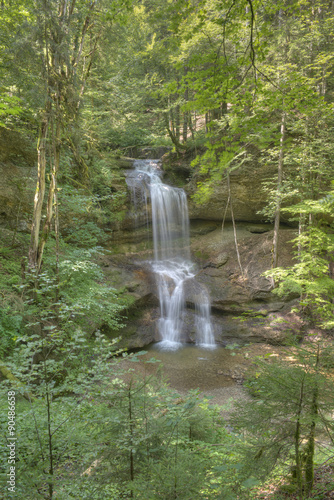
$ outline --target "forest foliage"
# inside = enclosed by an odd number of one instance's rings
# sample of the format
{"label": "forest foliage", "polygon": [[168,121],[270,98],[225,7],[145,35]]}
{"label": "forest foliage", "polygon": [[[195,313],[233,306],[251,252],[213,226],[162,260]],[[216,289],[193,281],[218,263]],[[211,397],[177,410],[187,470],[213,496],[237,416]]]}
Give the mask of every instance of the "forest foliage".
{"label": "forest foliage", "polygon": [[[331,457],[318,435],[333,446],[333,425],[329,417],[333,410],[332,351],[333,311],[333,105],[334,101],[333,48],[334,5],[330,0],[187,0],[115,0],[1,0],[0,5],[0,133],[11,133],[28,145],[26,158],[13,146],[11,161],[25,164],[29,155],[38,180],[33,210],[28,219],[31,235],[18,229],[19,211],[15,227],[2,227],[0,316],[2,391],[1,437],[5,448],[7,391],[15,391],[17,402],[17,498],[98,499],[142,498],[219,499],[256,498],[259,485],[271,477],[282,475],[290,480],[292,494],[300,498],[327,498],[314,487],[314,467]],[[157,378],[133,379],[131,370],[124,372],[122,360],[137,361],[141,353],[127,355],[101,334],[102,325],[118,330],[132,299],[109,284],[98,262],[108,235],[106,221],[121,221],[126,209],[127,193],[116,164],[119,156],[135,156],[142,147],[163,147],[174,151],[178,159],[193,160],[191,177],[196,186],[194,200],[199,203],[209,200],[216,184],[226,178],[230,188],[230,174],[241,166],[258,164],[276,168],[275,178],[263,185],[265,202],[262,220],[274,223],[272,270],[268,271],[274,293],[284,296],[294,293],[300,297],[297,309],[307,326],[314,329],[303,346],[293,345],[290,363],[259,360],[247,383],[252,402],[237,409],[231,425],[223,421],[219,410],[195,391],[180,397]],[[277,268],[277,248],[282,214],[297,229],[295,264],[290,269]],[[6,454],[2,456],[3,471],[7,471]],[[4,498],[16,498],[6,488]]]}

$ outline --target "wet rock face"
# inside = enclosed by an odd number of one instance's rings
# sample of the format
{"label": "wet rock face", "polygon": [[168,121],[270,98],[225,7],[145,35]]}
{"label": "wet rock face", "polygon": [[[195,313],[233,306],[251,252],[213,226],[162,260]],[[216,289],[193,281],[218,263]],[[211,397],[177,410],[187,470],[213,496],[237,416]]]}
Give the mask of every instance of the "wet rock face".
{"label": "wet rock face", "polygon": [[121,338],[118,346],[128,349],[136,349],[144,347],[159,340],[157,328],[157,322],[160,314],[158,306],[148,308],[147,306],[140,311],[139,309],[135,314],[130,314],[130,318],[125,326],[116,332],[105,331],[104,334],[114,337],[120,336]]}
{"label": "wet rock face", "polygon": [[[274,345],[283,344],[290,335],[299,335],[302,328],[301,319],[290,310],[296,303],[296,298],[291,297],[286,302],[272,293],[269,280],[262,275],[271,265],[271,253],[273,232],[270,225],[264,226],[265,232],[252,231],[252,224],[237,224],[237,236],[243,273],[242,277],[237,259],[232,225],[226,224],[223,232],[208,220],[207,224],[210,230],[206,231],[202,220],[200,233],[196,232],[191,239],[191,251],[197,263],[198,272],[195,279],[189,279],[184,283],[187,309],[184,315],[183,342],[196,342],[196,329],[194,325],[195,307],[200,302],[203,291],[208,291],[211,298],[212,320],[216,341],[222,345],[243,344],[250,342],[266,342]],[[129,312],[130,319],[125,328],[116,334],[123,337],[123,345],[129,348],[142,347],[158,339],[159,304],[155,280],[144,261],[153,257],[147,249],[140,252],[141,244],[131,246],[130,252],[113,257],[113,265],[108,264],[110,277],[116,288],[121,285],[125,287],[134,300]],[[295,230],[283,228],[280,233],[279,246],[279,265],[284,267],[292,265],[292,246],[291,241],[295,235]]]}
{"label": "wet rock face", "polygon": [[[296,297],[290,297],[288,301],[284,301],[272,292],[270,281],[262,274],[271,267],[271,253],[273,233],[269,225],[266,232],[252,231],[252,226],[237,224],[237,231],[238,245],[243,274],[238,264],[232,227],[227,226],[223,233],[219,229],[192,241],[192,248],[198,257],[199,263],[202,268],[196,276],[196,280],[208,289],[211,299],[213,322],[215,326],[215,335],[218,342],[222,343],[256,341],[265,341],[275,344],[281,343],[291,334],[299,334],[302,326],[300,319],[290,311],[296,301]],[[292,265],[292,245],[291,241],[295,236],[295,231],[291,229],[281,229],[279,243],[279,266],[286,267]],[[204,261],[201,266],[201,254]]]}

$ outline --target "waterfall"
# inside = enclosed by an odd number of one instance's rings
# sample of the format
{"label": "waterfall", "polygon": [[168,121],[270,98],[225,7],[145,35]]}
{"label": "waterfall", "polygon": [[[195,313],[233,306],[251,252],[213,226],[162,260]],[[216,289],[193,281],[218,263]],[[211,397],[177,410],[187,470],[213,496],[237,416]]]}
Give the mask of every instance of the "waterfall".
{"label": "waterfall", "polygon": [[[136,218],[138,214],[140,205],[144,205],[147,215],[149,211],[148,199],[151,201],[151,214],[154,250],[154,260],[151,265],[156,278],[161,314],[158,324],[162,348],[173,350],[181,346],[183,338],[182,334],[184,315],[186,309],[185,290],[185,284],[195,278],[195,269],[190,257],[189,232],[189,222],[187,200],[184,190],[164,184],[161,179],[162,171],[158,160],[135,160],[134,165],[135,170],[129,174],[127,182],[132,191],[135,207]],[[195,307],[196,319],[196,343],[202,347],[211,348],[215,346],[213,331],[210,318],[210,300],[205,288],[197,284],[200,289]]]}

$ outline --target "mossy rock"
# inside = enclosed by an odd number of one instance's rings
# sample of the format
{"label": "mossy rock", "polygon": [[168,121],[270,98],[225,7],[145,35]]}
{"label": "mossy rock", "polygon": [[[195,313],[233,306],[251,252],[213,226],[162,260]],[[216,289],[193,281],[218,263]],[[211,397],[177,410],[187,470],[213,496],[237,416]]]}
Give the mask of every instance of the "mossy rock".
{"label": "mossy rock", "polygon": [[214,231],[218,228],[220,224],[218,222],[212,221],[195,220],[190,222],[190,235],[191,237],[199,235],[204,235],[208,234],[213,231]]}
{"label": "mossy rock", "polygon": [[258,234],[262,234],[268,232],[273,229],[273,225],[269,224],[251,224],[253,225],[248,225],[246,228],[249,232]]}

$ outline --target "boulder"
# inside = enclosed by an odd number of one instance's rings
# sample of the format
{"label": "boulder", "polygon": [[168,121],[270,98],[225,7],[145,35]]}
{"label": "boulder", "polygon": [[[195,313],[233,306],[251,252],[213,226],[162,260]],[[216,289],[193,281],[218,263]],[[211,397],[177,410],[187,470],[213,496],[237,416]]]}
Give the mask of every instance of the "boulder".
{"label": "boulder", "polygon": [[247,343],[262,342],[268,343],[274,345],[283,345],[287,343],[292,336],[301,337],[303,325],[299,316],[291,312],[291,304],[281,306],[283,310],[270,313],[263,317],[260,310],[256,316],[254,313],[243,313],[239,315],[218,315],[213,312],[212,321],[214,328],[216,341],[221,345],[225,345],[234,344],[243,345]]}

